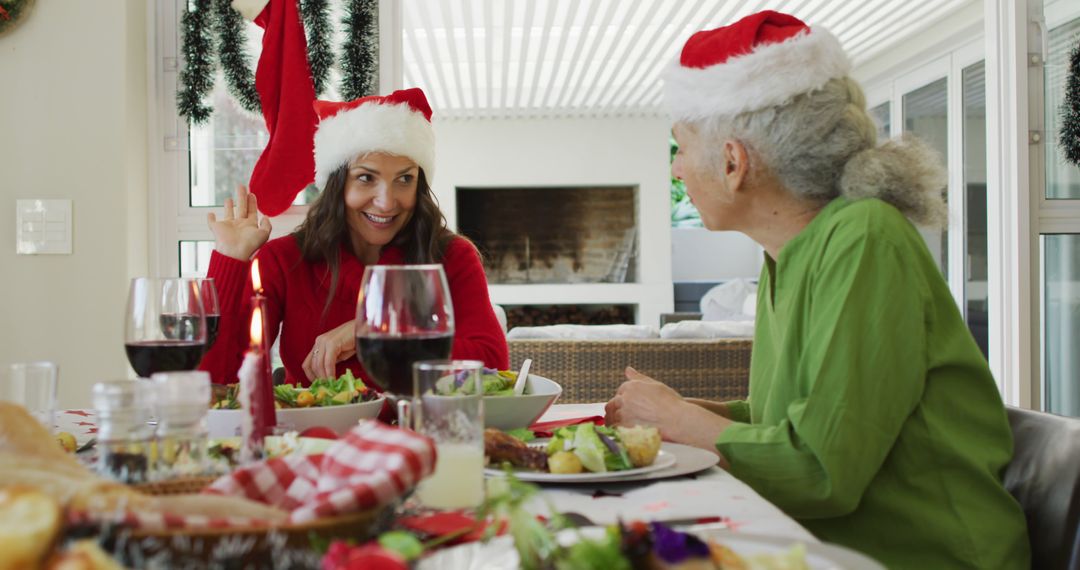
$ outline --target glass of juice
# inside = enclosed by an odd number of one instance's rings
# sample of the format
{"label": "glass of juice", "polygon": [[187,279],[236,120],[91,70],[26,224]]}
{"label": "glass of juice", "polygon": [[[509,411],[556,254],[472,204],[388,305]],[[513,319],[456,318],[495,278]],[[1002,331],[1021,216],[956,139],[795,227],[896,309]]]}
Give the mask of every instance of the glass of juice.
{"label": "glass of juice", "polygon": [[424,507],[436,509],[463,509],[479,506],[484,497],[483,391],[481,377],[482,363],[478,361],[445,360],[441,361],[421,361],[414,364],[414,397],[408,405],[399,405],[399,423],[433,439],[436,445],[437,459],[434,473],[418,485],[416,497]]}

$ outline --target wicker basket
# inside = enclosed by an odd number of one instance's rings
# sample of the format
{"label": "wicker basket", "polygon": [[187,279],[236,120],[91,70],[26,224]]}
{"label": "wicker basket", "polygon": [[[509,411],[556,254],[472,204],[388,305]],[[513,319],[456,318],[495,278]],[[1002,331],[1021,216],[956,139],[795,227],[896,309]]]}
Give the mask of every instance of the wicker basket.
{"label": "wicker basket", "polygon": [[[334,517],[329,517],[303,524],[268,527],[197,528],[187,529],[129,529],[116,536],[122,538],[126,558],[133,558],[132,552],[138,550],[134,558],[174,557],[166,559],[190,565],[193,560],[214,560],[221,563],[222,553],[241,552],[224,559],[229,564],[240,563],[242,567],[264,567],[269,559],[291,549],[309,549],[313,543],[339,539],[365,540],[387,525],[395,507],[391,506]],[[137,485],[137,489],[151,495],[174,495],[200,492],[214,481],[216,477],[192,477]]]}

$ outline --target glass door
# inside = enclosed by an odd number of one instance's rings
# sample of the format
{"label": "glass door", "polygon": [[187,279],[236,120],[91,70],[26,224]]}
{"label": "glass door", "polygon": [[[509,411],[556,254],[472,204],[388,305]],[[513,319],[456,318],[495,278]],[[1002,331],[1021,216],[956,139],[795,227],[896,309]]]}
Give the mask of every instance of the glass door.
{"label": "glass door", "polygon": [[1069,56],[1080,40],[1080,7],[1073,2],[1047,0],[1044,7],[1047,30],[1045,64],[1043,68],[1044,94],[1045,147],[1043,153],[1045,192],[1039,203],[1038,224],[1041,274],[1042,366],[1042,403],[1045,410],[1063,415],[1080,416],[1080,168],[1064,159],[1059,134],[1069,67]]}

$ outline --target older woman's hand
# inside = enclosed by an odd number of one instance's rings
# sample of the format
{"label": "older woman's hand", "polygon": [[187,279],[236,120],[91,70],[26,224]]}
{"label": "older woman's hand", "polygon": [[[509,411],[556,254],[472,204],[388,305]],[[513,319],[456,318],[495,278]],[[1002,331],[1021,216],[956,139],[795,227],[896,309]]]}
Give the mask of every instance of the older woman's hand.
{"label": "older woman's hand", "polygon": [[628,367],[626,371],[627,380],[618,389],[615,396],[607,403],[605,424],[615,426],[649,425],[659,428],[662,440],[690,445],[715,452],[715,441],[720,432],[732,422],[687,401],[674,389]]}
{"label": "older woman's hand", "polygon": [[308,379],[312,381],[321,378],[336,378],[336,364],[353,356],[356,352],[355,337],[355,320],[347,322],[316,337],[311,350],[304,361],[302,367]]}

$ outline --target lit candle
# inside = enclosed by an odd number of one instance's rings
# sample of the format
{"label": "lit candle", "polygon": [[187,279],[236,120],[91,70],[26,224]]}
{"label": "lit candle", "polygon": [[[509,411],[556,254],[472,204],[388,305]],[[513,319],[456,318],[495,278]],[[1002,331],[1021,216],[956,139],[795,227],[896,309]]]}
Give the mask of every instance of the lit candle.
{"label": "lit candle", "polygon": [[252,299],[253,307],[250,328],[250,345],[239,372],[240,390],[240,403],[245,412],[242,417],[242,438],[241,461],[245,463],[261,459],[263,455],[264,438],[272,433],[272,429],[276,424],[276,419],[268,348],[265,344],[267,339],[265,319],[266,311],[265,298],[261,294],[261,278],[257,259],[252,266],[252,282],[255,293]]}

